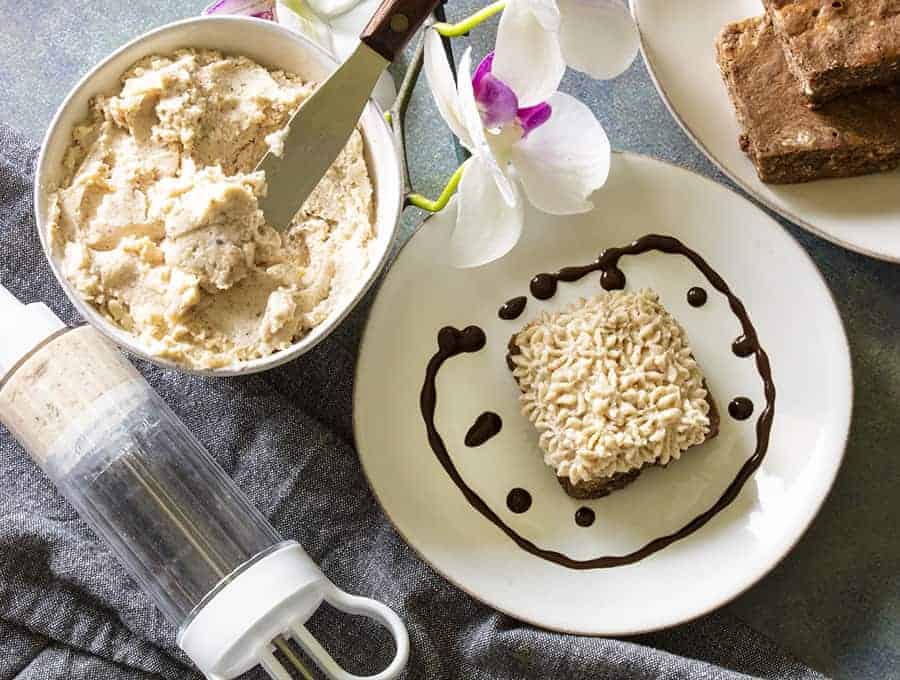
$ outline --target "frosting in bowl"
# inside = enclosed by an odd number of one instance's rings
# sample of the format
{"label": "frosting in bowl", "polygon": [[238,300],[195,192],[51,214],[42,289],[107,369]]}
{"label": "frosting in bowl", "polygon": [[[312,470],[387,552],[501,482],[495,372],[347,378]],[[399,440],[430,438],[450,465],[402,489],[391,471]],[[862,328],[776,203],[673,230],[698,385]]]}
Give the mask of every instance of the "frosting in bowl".
{"label": "frosting in bowl", "polygon": [[136,338],[149,354],[194,368],[216,368],[264,357],[295,343],[357,291],[368,268],[370,245],[374,238],[374,202],[361,133],[356,132],[284,234],[267,225],[257,203],[266,187],[264,174],[253,169],[268,149],[279,149],[288,120],[314,88],[294,74],[266,68],[249,59],[208,50],[181,50],[170,56],[152,56],[139,61],[124,74],[119,93],[94,99],[88,120],[74,129],[63,181],[51,198],[49,229],[53,250],[72,286],[107,319]]}

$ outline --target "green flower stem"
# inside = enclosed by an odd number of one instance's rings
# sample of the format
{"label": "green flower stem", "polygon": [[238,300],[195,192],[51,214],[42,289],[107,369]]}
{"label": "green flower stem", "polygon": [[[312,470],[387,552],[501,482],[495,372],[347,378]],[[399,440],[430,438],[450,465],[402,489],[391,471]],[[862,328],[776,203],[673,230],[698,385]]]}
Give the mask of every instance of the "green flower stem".
{"label": "green flower stem", "polygon": [[432,213],[438,212],[445,208],[451,198],[456,192],[462,176],[465,164],[459,166],[450,179],[441,194],[437,200],[431,200],[417,193],[410,193],[407,198],[407,202],[412,205]]}
{"label": "green flower stem", "polygon": [[434,23],[434,29],[441,35],[447,37],[458,37],[463,36],[482,23],[500,12],[502,12],[506,5],[506,0],[498,0],[471,15],[465,19],[454,24],[444,22]]}
{"label": "green flower stem", "polygon": [[[405,199],[405,206],[413,205],[430,212],[436,212],[444,208],[457,189],[462,175],[462,165],[458,168],[437,200],[433,201],[412,191],[411,181],[405,143],[405,119],[413,91],[423,67],[424,55],[424,30],[397,91],[397,95],[389,111],[385,112],[385,118],[392,130],[395,146],[399,154]],[[426,30],[437,21],[446,19],[440,5],[424,24]],[[448,39],[442,38],[452,67],[453,62]]]}

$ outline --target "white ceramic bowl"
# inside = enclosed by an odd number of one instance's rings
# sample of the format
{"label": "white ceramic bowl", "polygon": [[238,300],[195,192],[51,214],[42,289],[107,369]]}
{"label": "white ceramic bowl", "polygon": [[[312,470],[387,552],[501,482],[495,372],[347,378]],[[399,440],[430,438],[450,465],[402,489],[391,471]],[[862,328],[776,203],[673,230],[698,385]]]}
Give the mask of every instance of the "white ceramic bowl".
{"label": "white ceramic bowl", "polygon": [[48,196],[60,182],[64,155],[70,143],[72,128],[87,118],[90,99],[99,94],[112,94],[118,90],[122,74],[136,61],[151,54],[167,54],[181,48],[211,48],[230,54],[247,56],[264,65],[293,72],[308,80],[322,81],[338,66],[337,62],[320,48],[301,36],[273,22],[239,17],[200,17],[173,23],[151,31],[126,44],[87,73],[68,95],[55,116],[44,139],[38,161],[34,198],[36,221],[42,244],[54,274],[81,315],[114,342],[139,356],[162,366],[205,375],[228,376],[264,371],[292,360],[308,351],[333,331],[359,301],[383,268],[398,226],[403,204],[403,186],[399,156],[390,130],[379,107],[370,100],[361,118],[367,161],[374,188],[376,208],[376,238],[371,250],[369,265],[355,294],[322,323],[289,348],[270,356],[217,369],[197,370],[150,355],[136,339],[103,317],[75,291],[63,275],[58,259],[54,257],[47,239]]}

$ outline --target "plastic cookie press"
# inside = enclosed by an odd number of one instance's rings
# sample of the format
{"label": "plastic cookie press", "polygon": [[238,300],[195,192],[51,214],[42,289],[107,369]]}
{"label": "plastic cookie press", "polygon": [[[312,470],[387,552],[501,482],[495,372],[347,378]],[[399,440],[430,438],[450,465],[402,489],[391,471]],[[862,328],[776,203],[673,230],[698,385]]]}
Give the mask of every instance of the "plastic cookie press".
{"label": "plastic cookie press", "polygon": [[43,304],[23,305],[0,285],[0,418],[83,518],[107,544],[125,568],[178,630],[177,643],[209,679],[226,680],[260,664],[276,680],[290,680],[286,666],[311,679],[294,646],[298,646],[333,680],[357,680],[341,668],[304,625],[323,601],[345,612],[370,617],[388,629],[396,640],[396,656],[388,668],[371,678],[386,680],[396,677],[405,666],[409,652],[409,637],[401,620],[392,610],[377,601],[348,594],[330,582],[297,542],[284,540],[138,373],[99,332],[89,327],[69,329]]}

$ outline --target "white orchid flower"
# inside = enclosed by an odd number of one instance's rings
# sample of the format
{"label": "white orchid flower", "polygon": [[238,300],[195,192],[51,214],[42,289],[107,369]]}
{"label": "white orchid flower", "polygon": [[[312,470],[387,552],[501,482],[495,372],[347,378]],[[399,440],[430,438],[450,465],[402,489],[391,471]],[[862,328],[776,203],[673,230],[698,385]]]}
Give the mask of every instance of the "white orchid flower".
{"label": "white orchid flower", "polygon": [[609,79],[625,71],[635,58],[639,47],[639,34],[635,23],[622,0],[508,0],[498,26],[493,73],[517,93],[521,105],[530,106],[545,100],[556,90],[567,65],[596,79]]}
{"label": "white orchid flower", "polygon": [[470,48],[463,53],[455,82],[438,33],[430,29],[425,38],[425,71],[440,113],[459,140],[473,155],[464,165],[457,195],[458,212],[455,226],[450,236],[449,253],[451,263],[458,267],[475,267],[504,256],[519,240],[523,224],[522,193],[534,207],[544,212],[562,215],[589,211],[593,206],[589,196],[605,183],[609,171],[610,147],[605,131],[587,106],[567,94],[555,92],[547,99],[528,107],[521,107],[518,93],[497,77],[493,70],[494,56],[489,54],[472,75]]}

